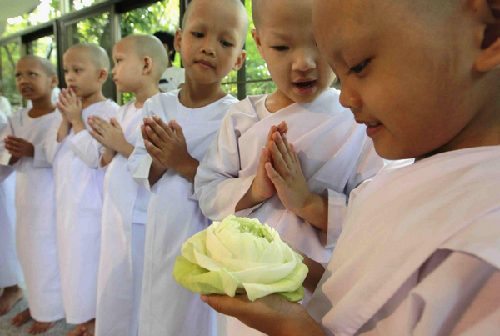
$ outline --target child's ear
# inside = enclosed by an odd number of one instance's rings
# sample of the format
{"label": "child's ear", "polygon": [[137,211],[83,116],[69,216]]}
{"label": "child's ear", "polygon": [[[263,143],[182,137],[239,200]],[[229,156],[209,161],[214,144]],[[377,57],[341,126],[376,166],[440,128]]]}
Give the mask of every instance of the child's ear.
{"label": "child's ear", "polygon": [[474,69],[478,72],[485,72],[500,67],[500,14],[498,10],[500,6],[500,0],[474,0],[473,3],[474,8],[478,16],[482,23],[480,35],[481,41],[481,49],[474,63]]}
{"label": "child's ear", "polygon": [[99,74],[98,81],[101,83],[107,82],[106,81],[108,77],[108,71],[105,69],[103,68],[99,70]]}
{"label": "child's ear", "polygon": [[238,70],[242,67],[246,57],[246,50],[242,49],[237,59],[235,64],[233,65],[232,70],[238,71],[236,70]]}
{"label": "child's ear", "polygon": [[263,57],[261,41],[257,31],[254,27],[251,31],[252,35],[253,38],[255,42],[259,53],[262,58],[265,58]]}
{"label": "child's ear", "polygon": [[143,68],[142,72],[143,74],[147,74],[151,72],[153,68],[153,61],[151,57],[147,57],[147,56],[143,58]]}
{"label": "child's ear", "polygon": [[181,29],[177,29],[174,40],[174,48],[177,53],[181,54],[181,47],[182,35],[183,33]]}
{"label": "child's ear", "polygon": [[58,79],[56,75],[52,76],[51,77],[51,87],[53,90],[56,86],[57,88],[58,83]]}

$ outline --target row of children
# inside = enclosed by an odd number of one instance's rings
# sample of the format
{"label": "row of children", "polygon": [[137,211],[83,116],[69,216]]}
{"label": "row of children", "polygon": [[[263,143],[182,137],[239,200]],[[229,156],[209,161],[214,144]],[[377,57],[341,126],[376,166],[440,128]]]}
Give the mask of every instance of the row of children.
{"label": "row of children", "polygon": [[[14,120],[26,123],[4,141],[18,172],[17,208],[25,224],[18,218],[18,251],[25,275],[35,332],[46,330],[54,320],[64,317],[72,323],[82,323],[71,335],[91,335],[95,316],[97,335],[151,335],[216,335],[215,314],[203,302],[269,335],[446,335],[496,335],[499,329],[500,249],[498,176],[500,120],[496,90],[499,84],[497,1],[439,1],[421,0],[345,1],[253,0],[255,30],[252,35],[278,89],[272,94],[248,98],[240,102],[222,92],[221,82],[230,70],[239,68],[244,59],[243,45],[247,28],[246,10],[238,0],[194,0],[189,6],[175,41],[186,70],[186,83],[180,91],[156,94],[163,59],[153,39],[143,36],[126,37],[113,48],[113,77],[120,92],[136,92],[137,100],[119,109],[102,97],[100,86],[105,78],[103,51],[91,45],[74,46],[63,56],[69,90],[64,90],[57,105],[63,117],[56,117],[40,95],[34,108],[8,123],[13,130]],[[250,304],[244,297],[194,296],[172,279],[173,264],[183,242],[191,235],[231,213],[256,218],[276,228],[303,256],[310,270],[304,286],[310,291],[300,306],[273,295]],[[45,62],[28,57],[18,62],[19,83],[45,77],[45,87],[55,86],[49,72],[25,72],[24,62],[42,71]],[[259,334],[234,319],[227,320],[228,335]],[[49,166],[54,170],[57,211],[49,211],[51,173]],[[388,159],[417,158],[384,166],[367,135],[372,138],[378,153]],[[328,88],[334,78],[330,66],[342,80],[342,94]],[[30,292],[46,296],[36,316]],[[17,85],[27,99],[35,85]],[[33,171],[46,169],[44,186]],[[84,77],[90,64],[95,76]],[[57,312],[52,320],[42,319],[50,312]],[[19,177],[25,164],[32,170]],[[48,125],[35,125],[43,117]],[[43,214],[34,204],[44,204]],[[374,179],[351,191],[376,174]]]}

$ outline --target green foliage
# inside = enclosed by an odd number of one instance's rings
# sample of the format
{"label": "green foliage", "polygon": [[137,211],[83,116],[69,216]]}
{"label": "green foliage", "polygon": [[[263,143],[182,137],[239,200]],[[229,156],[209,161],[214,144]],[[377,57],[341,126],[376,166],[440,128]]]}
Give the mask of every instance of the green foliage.
{"label": "green foliage", "polygon": [[[123,37],[132,34],[151,34],[159,30],[175,32],[179,24],[179,0],[163,0],[147,6],[122,14],[121,23],[121,33]],[[273,92],[276,88],[269,75],[266,64],[259,54],[251,34],[251,30],[254,26],[251,17],[252,12],[250,0],[246,0],[245,5],[249,16],[250,28],[247,34],[246,47],[247,55],[245,63],[246,69],[246,91],[248,95],[253,95]],[[94,43],[102,46],[111,57],[111,27],[109,19],[109,13],[102,13],[69,26],[67,32],[72,43],[85,42]],[[9,20],[4,36],[50,20],[60,16],[59,5],[60,0],[41,0],[41,4],[31,13]],[[15,64],[21,55],[19,43],[12,43],[0,47],[2,60],[2,69],[1,73],[4,95],[9,98],[14,106],[21,104],[21,98],[16,89],[14,76]],[[33,41],[31,47],[31,53],[41,57],[50,58],[57,66],[56,43],[54,36],[49,36]],[[228,93],[237,96],[237,72],[233,71],[223,80],[223,87]],[[78,10],[104,0],[71,0],[71,10]],[[113,94],[113,83],[109,80],[104,87],[104,94],[109,97]],[[134,99],[133,94],[123,94],[122,99],[124,103]],[[177,55],[173,63],[177,66],[181,64],[180,55]]]}

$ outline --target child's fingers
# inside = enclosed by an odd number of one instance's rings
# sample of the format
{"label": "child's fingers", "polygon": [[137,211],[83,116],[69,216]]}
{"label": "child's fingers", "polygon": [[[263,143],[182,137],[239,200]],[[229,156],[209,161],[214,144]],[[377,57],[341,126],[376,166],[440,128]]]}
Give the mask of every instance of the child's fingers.
{"label": "child's fingers", "polygon": [[147,127],[146,125],[146,133],[148,137],[148,140],[153,144],[157,146],[161,146],[164,142],[152,128],[149,124]]}
{"label": "child's fingers", "polygon": [[288,148],[287,147],[282,137],[279,132],[276,132],[273,137],[274,142],[288,168],[291,168],[293,161],[289,154]]}
{"label": "child's fingers", "polygon": [[272,142],[272,137],[275,132],[277,131],[277,128],[274,124],[273,126],[271,126],[269,133],[268,131],[267,141],[266,139],[266,144],[270,144],[271,140]]}
{"label": "child's fingers", "polygon": [[90,129],[89,134],[99,142],[102,144],[104,140],[104,139],[100,134],[93,130],[91,130]]}
{"label": "child's fingers", "polygon": [[268,163],[265,164],[265,168],[267,176],[270,179],[274,186],[278,187],[278,188],[285,183],[284,179],[282,177],[278,172],[273,166],[272,164],[268,162]]}
{"label": "child's fingers", "polygon": [[287,133],[288,130],[286,121],[282,121],[277,127],[277,131],[282,134],[282,135]]}
{"label": "child's fingers", "polygon": [[166,130],[157,123],[155,122],[149,125],[158,137],[165,143],[167,143],[171,141],[174,135],[170,128],[168,126]]}
{"label": "child's fingers", "polygon": [[282,154],[275,143],[273,143],[272,148],[272,165],[275,170],[285,179],[288,179],[290,176],[290,170]]}
{"label": "child's fingers", "polygon": [[145,146],[148,153],[152,156],[153,160],[157,161],[159,163],[163,164],[161,159],[160,158],[161,154],[162,156],[162,151],[159,149],[152,143],[147,140],[145,140]]}
{"label": "child's fingers", "polygon": [[185,139],[182,128],[175,120],[172,120],[169,124],[172,130],[174,130],[176,135],[180,138],[185,142]]}

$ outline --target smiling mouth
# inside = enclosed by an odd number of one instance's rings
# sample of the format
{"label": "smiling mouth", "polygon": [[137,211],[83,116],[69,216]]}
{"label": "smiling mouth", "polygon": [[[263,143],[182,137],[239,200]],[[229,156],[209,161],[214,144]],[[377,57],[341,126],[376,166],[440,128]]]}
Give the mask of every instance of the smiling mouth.
{"label": "smiling mouth", "polygon": [[369,123],[366,123],[367,127],[369,128],[373,128],[378,126],[382,124],[381,122],[373,122]]}

